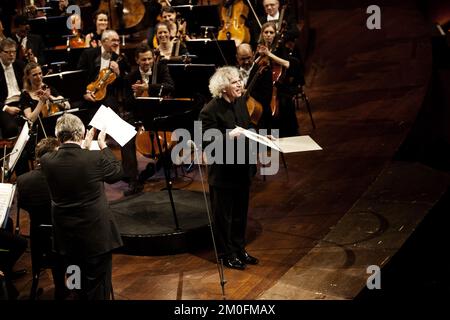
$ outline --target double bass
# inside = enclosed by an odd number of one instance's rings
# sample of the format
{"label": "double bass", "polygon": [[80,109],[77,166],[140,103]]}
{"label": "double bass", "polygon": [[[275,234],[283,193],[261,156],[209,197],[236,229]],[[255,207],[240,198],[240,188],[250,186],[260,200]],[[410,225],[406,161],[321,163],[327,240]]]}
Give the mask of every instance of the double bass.
{"label": "double bass", "polygon": [[245,5],[243,0],[229,0],[222,6],[221,13],[222,27],[218,34],[217,40],[234,40],[237,47],[242,43],[248,43],[250,40],[250,32],[247,26],[245,26],[245,22],[248,16],[249,10],[246,4]]}
{"label": "double bass", "polygon": [[102,0],[97,10],[99,11],[102,10],[108,12],[110,19],[112,29],[119,30],[124,28],[126,29],[131,28],[139,24],[142,20],[145,14],[145,7],[142,0]]}

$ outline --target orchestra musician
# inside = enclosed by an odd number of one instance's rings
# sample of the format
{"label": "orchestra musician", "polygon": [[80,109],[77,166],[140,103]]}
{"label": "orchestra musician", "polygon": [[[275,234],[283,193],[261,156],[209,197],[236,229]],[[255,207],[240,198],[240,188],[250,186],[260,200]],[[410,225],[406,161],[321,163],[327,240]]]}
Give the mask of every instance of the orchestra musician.
{"label": "orchestra musician", "polygon": [[[46,180],[40,165],[40,158],[45,154],[51,152],[56,151],[60,145],[58,139],[53,137],[49,137],[40,140],[35,149],[35,169],[22,175],[17,178],[17,194],[19,207],[24,209],[29,213],[30,221],[30,244],[33,273],[40,272],[40,266],[39,261],[44,253],[45,240],[40,233],[40,224],[52,225],[51,204],[51,199],[50,194]],[[51,260],[55,263],[52,266],[52,273],[55,290],[54,296],[56,300],[60,300],[64,298],[65,288],[65,269],[62,267],[61,262],[55,257]]]}
{"label": "orchestra musician", "polygon": [[[246,243],[245,238],[251,179],[256,172],[256,167],[248,162],[249,151],[246,147],[245,164],[230,164],[225,162],[227,156],[223,153],[223,165],[217,162],[208,164],[208,178],[211,206],[214,218],[213,226],[219,253],[226,267],[242,270],[249,264],[258,264],[258,259],[248,254],[245,248]],[[242,133],[242,128],[247,129],[251,126],[250,119],[246,105],[246,100],[242,95],[243,88],[238,69],[228,66],[219,68],[210,79],[209,88],[213,98],[209,103],[204,106],[200,113],[199,119],[202,123],[202,131],[213,129],[219,129],[222,135],[214,138],[224,143],[223,151],[225,149],[226,140],[245,139]],[[242,155],[235,155],[242,159]],[[216,154],[216,159],[221,155]]]}
{"label": "orchestra musician", "polygon": [[101,41],[103,32],[108,29],[109,23],[109,19],[108,12],[101,10],[97,12],[96,11],[94,18],[95,30],[92,32],[87,34],[85,38],[86,43],[91,47],[96,48],[96,47],[100,47],[102,43]]}
{"label": "orchestra musician", "polygon": [[278,46],[275,51],[271,51],[278,39],[276,39],[276,25],[272,22],[266,22],[261,29],[261,37],[264,41],[258,45],[257,52],[262,57],[268,57],[273,68],[276,63],[284,69],[279,81],[273,84],[277,89],[277,95],[275,98],[278,100],[279,114],[274,120],[273,128],[279,128],[281,137],[294,136],[299,134],[298,125],[293,98],[296,93],[302,77],[300,62],[297,58],[289,54],[289,49],[282,45]]}
{"label": "orchestra musician", "polygon": [[184,43],[180,38],[176,37],[171,39],[170,35],[169,26],[167,22],[161,22],[156,25],[156,36],[158,45],[157,48],[159,51],[162,58],[169,60],[173,60],[176,58],[187,54],[187,49]]}
{"label": "orchestra musician", "polygon": [[10,138],[18,135],[20,122],[16,116],[22,111],[19,107],[19,101],[23,82],[23,72],[24,66],[23,62],[16,59],[16,52],[17,44],[11,37],[0,41],[0,109],[0,124],[1,134],[3,138]]}
{"label": "orchestra musician", "polygon": [[[133,108],[135,102],[134,98],[143,96],[156,97],[162,97],[169,96],[174,90],[174,82],[172,79],[165,61],[156,59],[150,47],[146,44],[142,44],[135,50],[135,60],[138,66],[138,68],[134,70],[128,75],[126,89],[128,90],[126,95],[129,99],[126,105],[130,106],[132,117],[137,118]],[[134,189],[130,189],[130,192],[134,191],[138,192],[142,190],[143,186],[143,183],[155,173],[155,168],[150,162],[143,171],[139,174],[139,178]],[[133,139],[127,144],[132,144],[133,152],[131,152],[127,155],[136,157],[136,151],[135,140]],[[124,195],[129,195],[128,193]]]}
{"label": "orchestra musician", "polygon": [[262,105],[263,109],[262,117],[258,123],[258,128],[262,128],[271,129],[272,117],[270,106],[270,104],[272,93],[272,73],[270,67],[261,66],[254,61],[255,55],[250,44],[242,43],[237,48],[236,57],[241,78],[243,80],[243,84],[246,90],[249,89],[249,85],[254,81],[253,87],[249,93],[252,97]]}
{"label": "orchestra musician", "polygon": [[[262,0],[263,5],[265,14],[258,17],[261,24],[271,21],[275,23],[277,28],[280,28],[281,21],[279,21],[281,13],[279,0]],[[286,23],[285,42],[294,42],[298,38],[300,34],[295,17],[290,10],[286,10],[283,19]],[[254,17],[252,17],[251,27],[252,39],[252,44],[255,45],[259,42],[261,29],[257,22],[256,22]]]}
{"label": "orchestra musician", "polygon": [[29,33],[30,26],[29,26],[27,18],[23,16],[16,16],[14,20],[14,25],[12,29],[13,39],[18,43],[17,58],[25,62],[37,62],[41,64],[41,65],[45,63],[45,55],[44,57],[45,46],[42,37],[39,35]]}
{"label": "orchestra musician", "polygon": [[[97,101],[91,91],[87,90],[83,97],[86,102],[92,118],[96,111],[102,104],[110,108],[120,115],[122,111],[121,95],[123,95],[124,79],[130,67],[125,56],[119,54],[120,39],[116,31],[112,30],[105,30],[102,34],[101,45],[100,47],[85,49],[81,55],[78,64],[78,68],[87,71],[87,77],[85,86],[96,81],[100,72],[106,68],[110,68],[115,74],[117,78],[109,85],[105,88],[106,94],[104,99]],[[125,177],[124,179],[128,181],[128,189],[124,192],[134,194],[132,192],[140,189],[136,188],[137,178],[137,164],[135,152],[130,144],[126,144],[121,150],[122,160]]]}
{"label": "orchestra musician", "polygon": [[38,63],[30,62],[25,66],[23,83],[24,89],[21,94],[20,99],[20,105],[26,118],[31,122],[35,122],[40,115],[43,117],[47,117],[56,112],[71,108],[68,101],[63,101],[64,98],[53,88],[43,83],[43,76],[41,67]]}

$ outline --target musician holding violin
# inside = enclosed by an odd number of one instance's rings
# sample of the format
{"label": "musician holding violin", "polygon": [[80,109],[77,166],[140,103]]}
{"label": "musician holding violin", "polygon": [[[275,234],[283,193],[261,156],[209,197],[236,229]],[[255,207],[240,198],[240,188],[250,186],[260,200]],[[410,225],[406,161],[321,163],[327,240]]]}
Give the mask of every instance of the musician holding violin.
{"label": "musician holding violin", "polygon": [[[112,30],[105,30],[102,34],[101,43],[100,47],[85,49],[81,55],[78,64],[78,68],[86,70],[87,74],[86,80],[86,92],[84,95],[85,104],[90,112],[89,118],[91,119],[101,104],[109,107],[119,115],[123,115],[122,99],[125,77],[130,67],[125,55],[120,54],[120,38],[116,31]],[[125,176],[124,180],[127,180],[129,185],[125,193],[129,191],[136,193],[137,173],[137,164],[134,146],[129,142],[121,148],[122,163]]]}
{"label": "musician holding violin", "polygon": [[299,60],[295,57],[289,54],[288,49],[283,45],[282,41],[283,33],[278,34],[275,22],[266,22],[261,29],[261,36],[262,42],[258,45],[257,52],[262,60],[268,59],[271,67],[273,85],[272,89],[271,108],[273,119],[273,128],[280,128],[280,136],[282,137],[298,135],[298,125],[293,98],[297,91],[297,88],[300,81],[301,70]]}
{"label": "musician holding violin", "polygon": [[35,62],[30,62],[25,66],[23,83],[24,85],[24,89],[21,94],[20,99],[20,105],[26,118],[31,122],[35,122],[39,116],[44,117],[44,118],[50,116],[55,113],[70,108],[69,102],[64,99],[55,89],[48,86],[43,82],[43,76],[41,66]]}

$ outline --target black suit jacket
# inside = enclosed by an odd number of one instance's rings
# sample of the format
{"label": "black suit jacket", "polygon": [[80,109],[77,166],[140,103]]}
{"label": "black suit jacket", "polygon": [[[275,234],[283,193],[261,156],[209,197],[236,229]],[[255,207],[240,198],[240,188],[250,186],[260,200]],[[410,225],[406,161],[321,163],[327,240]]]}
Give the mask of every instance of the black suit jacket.
{"label": "black suit jacket", "polygon": [[21,175],[17,179],[17,190],[19,206],[30,213],[32,227],[38,226],[40,224],[52,224],[51,213],[51,201],[50,194],[45,177],[41,169],[39,167],[36,169]]}
{"label": "black suit jacket", "polygon": [[[119,63],[120,75],[114,82],[107,86],[107,93],[105,99],[95,104],[99,107],[101,103],[112,108],[117,112],[119,108],[119,98],[123,91],[122,90],[124,86],[124,80],[130,68],[126,56],[122,55],[121,54]],[[99,74],[101,65],[101,47],[90,48],[83,51],[78,62],[78,69],[82,69],[86,71],[87,76],[83,85],[85,89],[88,84],[96,80]],[[111,59],[117,61],[120,57],[115,53],[113,53]]]}
{"label": "black suit jacket", "polygon": [[[41,65],[45,64],[45,54],[44,56],[45,49],[45,45],[43,40],[41,36],[36,34],[28,34],[27,37],[26,48],[32,50],[33,54],[37,57],[38,61],[37,62]],[[16,36],[12,37],[18,44],[18,45],[20,49],[20,45]],[[19,52],[19,51],[18,51],[17,56],[18,58]],[[24,60],[25,64],[27,61]]]}
{"label": "black suit jacket", "polygon": [[[0,62],[0,111],[3,107],[6,99],[8,94],[8,91],[6,79],[4,74],[4,70],[2,65]],[[16,60],[13,64],[13,68],[19,88],[20,89],[24,88],[23,87],[23,77],[24,63],[20,61]]]}
{"label": "black suit jacket", "polygon": [[[160,91],[161,85],[163,86],[162,95],[163,96],[171,95],[175,88],[174,82],[169,72],[168,66],[164,61],[160,61],[157,67],[156,85],[149,85],[148,92],[149,96],[153,97],[157,97]],[[135,68],[128,76],[126,80],[127,98],[133,98],[133,92],[130,86],[134,84],[139,80],[143,80],[140,73],[139,68]]]}
{"label": "black suit jacket", "polygon": [[[224,98],[215,98],[205,105],[201,111],[198,119],[202,122],[202,129],[203,133],[209,129],[217,129],[221,132],[221,136],[223,143],[224,163],[226,158],[226,140],[230,139],[226,131],[227,129],[231,130],[238,126],[247,129],[250,127],[250,118],[247,110],[245,97],[237,98],[234,103],[228,103]],[[225,188],[234,188],[246,186],[250,184],[251,178],[255,172],[255,166],[248,163],[248,158],[249,152],[247,143],[246,150],[246,164],[224,164],[214,163],[208,165],[208,183],[213,186]],[[204,146],[205,148],[209,143],[205,141]],[[235,149],[235,162],[236,160],[236,147]]]}
{"label": "black suit jacket", "polygon": [[91,151],[82,149],[76,144],[66,143],[61,146],[58,151],[45,154],[41,159],[41,165],[49,187],[52,199],[52,209],[54,225],[55,248],[60,254],[83,258],[94,256],[108,252],[122,245],[121,238],[107,201],[104,189],[104,182],[111,183],[118,181],[122,176],[121,163],[114,156],[109,147],[99,151]]}

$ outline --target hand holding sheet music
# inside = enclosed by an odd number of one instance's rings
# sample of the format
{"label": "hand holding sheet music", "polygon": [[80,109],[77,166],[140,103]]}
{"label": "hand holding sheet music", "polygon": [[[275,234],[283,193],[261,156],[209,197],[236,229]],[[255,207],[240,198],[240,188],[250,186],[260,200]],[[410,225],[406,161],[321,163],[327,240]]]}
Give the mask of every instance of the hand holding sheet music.
{"label": "hand holding sheet music", "polygon": [[248,138],[262,144],[268,146],[273,149],[283,153],[288,153],[308,151],[321,150],[323,149],[308,135],[302,136],[297,136],[274,139],[256,133],[252,131],[237,127],[238,128],[242,129],[241,132],[243,134]]}
{"label": "hand holding sheet music", "polygon": [[90,125],[100,130],[106,129],[106,133],[119,143],[122,147],[130,140],[135,136],[137,132],[134,127],[122,119],[110,108],[102,105],[98,110],[92,119],[89,124]]}

